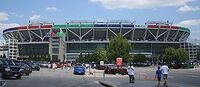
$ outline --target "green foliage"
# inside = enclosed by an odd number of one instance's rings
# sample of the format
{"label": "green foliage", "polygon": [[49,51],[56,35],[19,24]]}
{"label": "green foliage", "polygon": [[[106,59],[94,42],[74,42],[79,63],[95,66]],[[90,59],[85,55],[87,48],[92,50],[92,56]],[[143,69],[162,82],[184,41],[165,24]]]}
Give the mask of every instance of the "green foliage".
{"label": "green foliage", "polygon": [[80,53],[79,58],[78,57],[77,62],[84,63],[89,63],[95,60],[95,58],[94,60],[92,54],[86,54],[84,57],[82,53]]}
{"label": "green foliage", "polygon": [[103,61],[107,62],[108,60],[107,55],[107,51],[103,48],[97,48],[94,52],[93,57],[94,57],[96,62],[99,63],[99,61]]}
{"label": "green foliage", "polygon": [[143,63],[147,61],[147,57],[146,59],[145,55],[141,54],[138,54],[134,55],[134,62],[139,62]]}
{"label": "green foliage", "polygon": [[108,51],[109,61],[115,61],[115,59],[119,57],[122,58],[123,58],[124,61],[129,61],[131,56],[130,55],[129,53],[131,49],[131,45],[128,41],[128,40],[124,38],[121,34],[119,34],[113,38],[110,42],[108,47]]}
{"label": "green foliage", "polygon": [[176,53],[175,57],[177,62],[181,63],[182,62],[186,62],[188,60],[188,56],[189,56],[187,52],[183,49],[182,48],[178,48],[176,52]]}
{"label": "green foliage", "polygon": [[165,49],[165,51],[163,55],[162,56],[162,60],[167,63],[173,62],[171,61],[174,59],[175,55],[175,49],[170,47],[170,48]]}
{"label": "green foliage", "polygon": [[184,50],[180,48],[177,49],[173,48],[170,47],[170,48],[165,49],[165,51],[163,55],[162,54],[162,58],[163,62],[169,63],[173,63],[171,62],[178,64],[179,63],[186,62],[188,59],[188,53]]}
{"label": "green foliage", "polygon": [[87,54],[83,56],[82,52],[79,56],[79,59],[77,61],[81,63],[89,63],[93,62],[100,63],[98,62],[103,61],[107,62],[108,60],[107,55],[107,51],[103,48],[99,48],[95,49],[95,51],[91,54]]}

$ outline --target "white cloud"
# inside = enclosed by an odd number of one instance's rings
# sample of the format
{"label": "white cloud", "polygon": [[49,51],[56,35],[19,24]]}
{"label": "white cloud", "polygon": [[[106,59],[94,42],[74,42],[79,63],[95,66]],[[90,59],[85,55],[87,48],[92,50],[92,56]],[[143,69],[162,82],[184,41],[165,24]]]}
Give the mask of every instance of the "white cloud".
{"label": "white cloud", "polygon": [[6,24],[0,23],[0,29],[2,30],[3,29],[7,29],[8,28],[20,26],[20,25],[16,23],[12,23]]}
{"label": "white cloud", "polygon": [[25,16],[22,14],[18,14],[14,12],[10,12],[10,14],[14,16],[19,18],[23,18]]}
{"label": "white cloud", "polygon": [[186,5],[185,5],[181,7],[176,11],[181,12],[187,12],[196,11],[200,10],[200,7],[196,6],[197,7],[193,7]]}
{"label": "white cloud", "polygon": [[192,19],[188,20],[185,20],[179,23],[178,25],[190,27],[193,26],[200,26],[200,19]]}
{"label": "white cloud", "polygon": [[46,10],[49,11],[57,11],[57,8],[55,7],[47,7]]}
{"label": "white cloud", "polygon": [[8,20],[8,16],[10,16],[8,14],[4,12],[0,12],[0,21],[4,21]]}
{"label": "white cloud", "polygon": [[188,27],[189,28],[191,32],[189,33],[191,33],[189,37],[195,39],[193,38],[199,39],[200,34],[199,36],[200,30],[199,31],[200,23],[200,19],[191,19],[182,21],[178,24],[177,25],[179,26]]}
{"label": "white cloud", "polygon": [[28,19],[32,21],[41,19],[41,16],[39,15],[35,15],[37,14],[33,15]]}
{"label": "white cloud", "polygon": [[120,8],[135,9],[151,8],[164,7],[180,6],[187,4],[185,3],[193,1],[195,0],[193,0],[90,0],[91,2],[98,3],[102,4],[104,8],[105,7],[107,9],[115,9]]}

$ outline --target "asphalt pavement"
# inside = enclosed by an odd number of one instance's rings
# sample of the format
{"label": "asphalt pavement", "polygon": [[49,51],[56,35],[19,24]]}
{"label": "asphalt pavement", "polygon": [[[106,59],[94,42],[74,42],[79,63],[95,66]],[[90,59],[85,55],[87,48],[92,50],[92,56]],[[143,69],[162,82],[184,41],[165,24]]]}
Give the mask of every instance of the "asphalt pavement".
{"label": "asphalt pavement", "polygon": [[[158,82],[154,79],[153,79],[155,75],[156,67],[135,67],[135,77],[136,79],[134,85],[133,83],[129,83],[129,80],[127,75],[122,75],[116,74],[118,75],[103,74],[103,70],[90,69],[87,69],[86,74],[87,75],[73,75],[73,69],[69,70],[65,69],[58,69],[54,72],[55,71],[50,71],[47,69],[41,69],[41,71],[32,71],[34,72],[27,76],[23,76],[20,80],[12,79],[6,79],[6,86],[4,87],[105,87],[103,86],[110,87],[156,87]],[[200,87],[199,78],[200,80],[200,68],[196,69],[170,69],[170,71],[168,81],[168,86],[171,87]]]}
{"label": "asphalt pavement", "polygon": [[47,69],[42,69],[39,71],[34,71],[28,76],[23,76],[20,80],[12,79],[6,79],[6,83],[7,82],[5,87],[103,87],[102,85],[98,83],[99,82],[92,79],[94,78],[88,78],[84,76],[86,75],[73,75],[73,70],[61,69],[57,69],[54,71],[50,71]]}
{"label": "asphalt pavement", "polygon": [[[136,67],[135,70],[136,70],[135,75],[136,80],[134,84],[133,83],[129,83],[129,80],[127,75],[107,75],[103,75],[103,71],[101,70],[91,70],[92,73],[94,73],[86,76],[95,78],[103,85],[107,87],[157,87],[157,82],[154,78],[156,69],[156,67]],[[199,78],[200,80],[200,68],[196,68],[198,69],[170,69],[170,72],[168,78],[168,87],[200,87]],[[163,83],[160,85],[163,87]]]}

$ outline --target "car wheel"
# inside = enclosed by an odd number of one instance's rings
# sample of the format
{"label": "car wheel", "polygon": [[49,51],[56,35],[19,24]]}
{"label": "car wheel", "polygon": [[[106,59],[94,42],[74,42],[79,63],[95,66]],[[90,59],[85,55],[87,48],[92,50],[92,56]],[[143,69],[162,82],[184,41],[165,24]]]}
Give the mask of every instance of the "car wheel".
{"label": "car wheel", "polygon": [[31,73],[26,73],[24,74],[29,75]]}
{"label": "car wheel", "polygon": [[21,79],[22,76],[20,75],[15,78],[17,79]]}

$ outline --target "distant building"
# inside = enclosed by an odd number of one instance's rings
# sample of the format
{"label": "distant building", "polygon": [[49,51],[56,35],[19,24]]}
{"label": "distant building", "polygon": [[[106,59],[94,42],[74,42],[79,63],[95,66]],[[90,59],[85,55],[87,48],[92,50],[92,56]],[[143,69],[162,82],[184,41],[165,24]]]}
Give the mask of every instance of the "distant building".
{"label": "distant building", "polygon": [[0,41],[0,58],[8,58],[9,57],[8,54],[8,47],[5,42],[6,41]]}
{"label": "distant building", "polygon": [[197,60],[197,45],[194,45],[194,43],[184,42],[185,43],[181,43],[180,47],[181,45],[181,49],[182,48],[186,51],[187,51],[189,55],[189,59],[190,61],[194,61]]}

